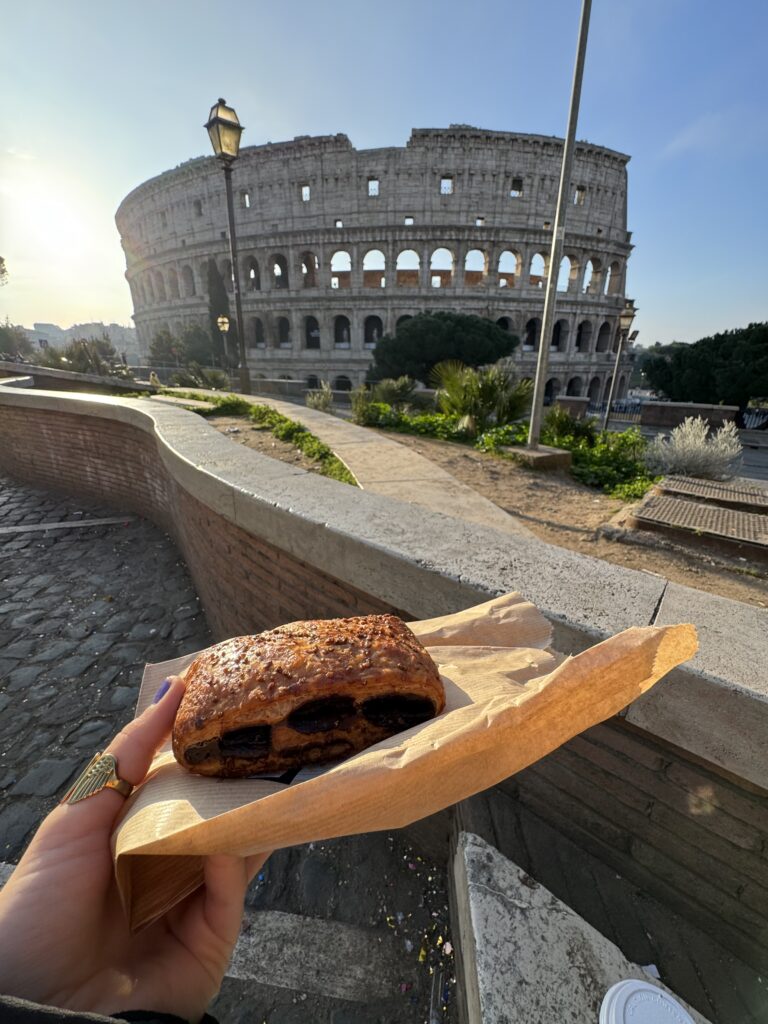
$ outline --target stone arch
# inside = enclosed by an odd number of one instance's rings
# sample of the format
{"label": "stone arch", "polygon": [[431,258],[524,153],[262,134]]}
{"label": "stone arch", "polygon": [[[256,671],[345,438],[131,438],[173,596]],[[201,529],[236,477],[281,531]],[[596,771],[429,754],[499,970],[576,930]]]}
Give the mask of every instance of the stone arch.
{"label": "stone arch", "polygon": [[557,282],[557,291],[563,293],[568,291],[571,275],[572,264],[571,259],[567,256],[563,256],[561,260],[559,270]]}
{"label": "stone arch", "polygon": [[553,377],[548,379],[545,385],[544,398],[545,403],[552,403],[558,396],[561,390],[561,384],[558,378]]}
{"label": "stone arch", "polygon": [[583,381],[580,376],[570,378],[567,384],[566,393],[567,396],[580,396],[583,386]]}
{"label": "stone arch", "polygon": [[569,324],[567,319],[559,319],[553,326],[551,345],[552,350],[560,352],[566,352],[568,346]]}
{"label": "stone arch", "polygon": [[444,288],[450,285],[453,280],[454,257],[452,252],[448,249],[444,247],[439,247],[433,251],[430,260],[430,285],[434,288]]}
{"label": "stone arch", "polygon": [[578,324],[576,340],[576,351],[580,353],[589,353],[591,344],[592,332],[592,321],[584,320]]}
{"label": "stone arch", "polygon": [[344,315],[337,315],[334,319],[334,347],[347,349],[351,347],[351,326],[349,318]]}
{"label": "stone arch", "polygon": [[412,249],[408,249],[400,252],[397,257],[396,264],[396,287],[418,287],[420,283],[420,258],[416,251]]}
{"label": "stone arch", "polygon": [[291,338],[290,322],[287,316],[279,316],[276,320],[277,338],[278,348],[290,348],[292,343]]}
{"label": "stone arch", "polygon": [[320,380],[318,376],[314,374],[311,374],[306,377],[305,384],[306,388],[311,390],[320,389]]}
{"label": "stone arch", "polygon": [[485,251],[478,249],[472,249],[467,252],[464,263],[464,287],[475,287],[484,285],[486,283],[488,271],[488,256]]}
{"label": "stone arch", "polygon": [[332,386],[334,390],[345,391],[352,391],[352,382],[348,376],[344,375],[339,375],[334,380]]}
{"label": "stone arch", "polygon": [[370,315],[365,318],[364,325],[364,346],[370,348],[375,347],[376,343],[380,340],[383,335],[383,320],[377,315]]}
{"label": "stone arch", "polygon": [[289,288],[289,284],[288,265],[285,257],[281,254],[273,254],[270,258],[269,263],[271,284],[272,288],[280,290]]}
{"label": "stone arch", "polygon": [[366,252],[363,258],[363,287],[370,288],[382,288],[386,287],[386,273],[385,275],[386,263],[384,253],[378,249],[373,249]]}
{"label": "stone arch", "polygon": [[266,341],[263,322],[260,317],[252,317],[251,322],[251,347],[258,348],[266,348]]}
{"label": "stone arch", "polygon": [[164,277],[161,271],[157,270],[154,276],[155,291],[157,296],[158,301],[163,302],[167,301],[167,297]]}
{"label": "stone arch", "polygon": [[174,268],[169,268],[168,273],[168,285],[170,297],[172,299],[180,299],[180,295],[178,275]]}
{"label": "stone arch", "polygon": [[617,394],[616,396],[619,400],[626,397],[627,384],[626,377],[623,373],[619,379],[617,390]]}
{"label": "stone arch", "polygon": [[301,252],[300,259],[303,287],[306,288],[316,288],[318,285],[319,261],[315,254],[310,251]]}
{"label": "stone arch", "polygon": [[621,284],[621,267],[619,261],[613,261],[608,268],[606,275],[604,289],[604,294],[609,295],[615,295],[620,294]]}
{"label": "stone arch", "polygon": [[612,351],[614,354],[618,352],[621,340],[621,328],[619,324],[615,329],[614,336],[612,346]]}
{"label": "stone arch", "polygon": [[590,381],[588,389],[588,396],[591,404],[597,404],[600,402],[601,386],[601,382],[599,377],[595,375]]}
{"label": "stone arch", "polygon": [[351,287],[352,263],[351,257],[349,252],[345,250],[339,250],[333,253],[330,263],[331,279],[331,287],[335,289],[347,289]]}
{"label": "stone arch", "polygon": [[520,273],[521,260],[519,254],[511,250],[504,250],[499,257],[498,268],[498,284],[499,288],[511,288],[515,286],[519,277]]}
{"label": "stone arch", "polygon": [[185,297],[195,297],[196,291],[193,271],[190,265],[185,265],[182,269],[182,280]]}
{"label": "stone arch", "polygon": [[528,320],[525,326],[525,335],[523,345],[523,351],[536,351],[539,345],[541,330],[541,319],[537,317]]}
{"label": "stone arch", "polygon": [[606,378],[603,390],[602,401],[604,403],[608,401],[608,397],[610,392],[613,376],[611,373]]}
{"label": "stone arch", "polygon": [[610,322],[606,321],[602,323],[597,336],[595,351],[597,352],[608,352],[611,344],[611,327]]}
{"label": "stone arch", "polygon": [[248,291],[260,291],[261,287],[260,272],[259,265],[255,257],[252,256],[247,258],[245,265],[245,274],[246,284]]}
{"label": "stone arch", "polygon": [[396,331],[399,326],[408,320],[412,319],[412,314],[404,314],[397,319],[395,327]]}
{"label": "stone arch", "polygon": [[595,257],[591,257],[587,262],[585,268],[582,287],[583,294],[595,294],[599,289],[599,276],[601,269],[601,261]]}
{"label": "stone arch", "polygon": [[304,318],[304,344],[306,349],[320,349],[320,330],[318,320],[313,316],[309,315]]}
{"label": "stone arch", "polygon": [[500,316],[496,321],[496,325],[501,328],[501,329],[511,333],[514,331],[514,325],[511,317],[507,316]]}
{"label": "stone arch", "polygon": [[541,253],[535,253],[531,258],[529,269],[529,285],[538,288],[542,288],[544,284],[546,276],[546,265],[544,257]]}

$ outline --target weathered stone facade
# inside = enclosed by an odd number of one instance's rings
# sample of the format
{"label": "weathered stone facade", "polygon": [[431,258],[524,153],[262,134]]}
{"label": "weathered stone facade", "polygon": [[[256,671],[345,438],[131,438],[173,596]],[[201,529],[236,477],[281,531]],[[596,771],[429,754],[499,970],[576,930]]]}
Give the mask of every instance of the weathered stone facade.
{"label": "weathered stone facade", "polygon": [[[394,330],[401,319],[425,310],[452,310],[490,317],[522,339],[514,360],[522,377],[534,374],[562,152],[562,139],[452,126],[448,129],[415,129],[406,146],[357,151],[345,135],[309,137],[243,149],[234,168],[243,313],[249,364],[254,375],[305,380],[312,386],[322,377],[341,387],[363,381],[377,338]],[[626,261],[632,248],[626,222],[627,156],[582,142],[576,149],[550,361],[549,392],[606,397],[618,343],[618,317],[624,305]],[[207,261],[214,258],[231,290],[224,179],[216,158],[194,159],[139,186],[121,204],[115,217],[124,248],[140,343],[146,351],[156,330],[167,327],[176,334],[187,323],[207,323]],[[618,396],[625,394],[629,365],[622,365]]]}

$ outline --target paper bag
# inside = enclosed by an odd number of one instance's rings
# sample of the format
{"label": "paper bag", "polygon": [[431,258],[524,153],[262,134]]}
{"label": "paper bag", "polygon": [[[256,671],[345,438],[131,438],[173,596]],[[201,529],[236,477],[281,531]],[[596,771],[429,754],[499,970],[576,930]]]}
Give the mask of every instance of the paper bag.
{"label": "paper bag", "polygon": [[[550,651],[551,629],[545,617],[518,594],[510,594],[452,615],[408,624],[438,665],[446,693],[446,708],[439,717],[400,733],[334,765],[301,770],[293,779],[222,779],[193,775],[177,764],[168,744],[158,753],[144,783],[130,797],[113,835],[117,882],[133,930],[149,924],[202,883],[202,857],[217,852],[245,855],[346,835],[402,827],[486,789],[535,762],[577,734],[619,712],[673,668],[696,653],[696,632],[692,625],[632,628],[571,658]],[[145,708],[163,677],[183,671],[196,655],[146,667],[136,713]]]}

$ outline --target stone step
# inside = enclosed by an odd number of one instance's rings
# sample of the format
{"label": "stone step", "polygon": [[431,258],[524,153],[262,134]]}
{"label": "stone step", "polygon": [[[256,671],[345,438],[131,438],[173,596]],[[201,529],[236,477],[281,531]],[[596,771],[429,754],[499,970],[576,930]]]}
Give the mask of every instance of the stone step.
{"label": "stone step", "polygon": [[636,979],[650,984],[677,999],[697,1024],[705,1024],[707,1020],[639,966],[627,960],[618,948],[532,877],[475,834],[459,832],[453,866],[459,961],[460,987],[465,995],[465,1024],[532,1024],[536,1022],[597,1022],[604,994],[616,983],[625,979]]}

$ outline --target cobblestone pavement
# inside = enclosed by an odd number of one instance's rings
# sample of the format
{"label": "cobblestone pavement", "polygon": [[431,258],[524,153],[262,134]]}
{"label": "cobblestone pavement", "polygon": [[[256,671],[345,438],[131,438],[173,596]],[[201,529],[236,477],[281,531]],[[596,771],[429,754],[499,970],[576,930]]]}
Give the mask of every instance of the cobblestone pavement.
{"label": "cobblestone pavement", "polygon": [[[7,480],[0,480],[0,860],[16,862],[39,820],[53,807],[65,784],[107,739],[132,717],[144,662],[168,659],[210,644],[210,635],[188,573],[171,541],[151,522],[126,516],[108,525],[88,526],[88,520],[120,518],[120,511],[51,495]],[[78,523],[68,528],[7,533],[38,523]]]}
{"label": "cobblestone pavement", "polygon": [[[152,524],[104,506],[58,497],[0,477],[0,861],[15,864],[40,820],[55,804],[66,784],[102,744],[132,717],[144,663],[169,659],[210,644],[210,635],[190,579],[171,540]],[[308,1020],[338,1024],[452,1024],[456,1015],[444,864],[431,860],[402,833],[359,836],[275,852],[249,891],[244,925],[233,966],[211,1010],[223,1024],[304,1024]],[[77,523],[63,529],[21,530],[37,523]],[[119,520],[101,525],[87,525],[95,520]],[[0,884],[8,873],[0,862]]]}

